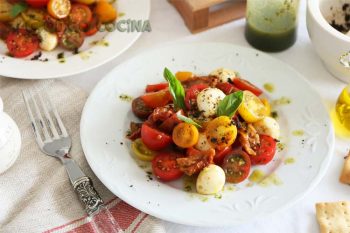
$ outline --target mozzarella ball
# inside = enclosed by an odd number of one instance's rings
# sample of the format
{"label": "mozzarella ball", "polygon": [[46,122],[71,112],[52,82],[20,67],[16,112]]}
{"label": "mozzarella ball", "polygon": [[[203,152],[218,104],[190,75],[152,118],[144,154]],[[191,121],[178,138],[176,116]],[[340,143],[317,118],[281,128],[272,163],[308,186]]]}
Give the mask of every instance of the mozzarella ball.
{"label": "mozzarella ball", "polygon": [[225,183],[225,173],[222,168],[216,165],[212,164],[203,169],[199,174],[197,179],[196,186],[197,192],[201,194],[214,194],[222,190],[223,187]]}
{"label": "mozzarella ball", "polygon": [[206,88],[199,93],[197,97],[197,104],[198,108],[203,114],[203,116],[208,117],[215,115],[217,110],[218,105],[221,100],[225,98],[226,95],[219,89],[215,88]]}
{"label": "mozzarella ball", "polygon": [[274,118],[270,117],[266,117],[254,123],[253,124],[254,128],[257,130],[258,134],[264,134],[269,136],[275,139],[278,139],[280,135],[280,128],[278,123]]}
{"label": "mozzarella ball", "polygon": [[39,28],[37,32],[39,36],[41,41],[39,45],[41,49],[45,50],[46,51],[51,51],[57,47],[58,42],[58,38],[56,34],[55,33],[51,33],[42,28]]}
{"label": "mozzarella ball", "polygon": [[212,148],[209,143],[207,139],[205,134],[201,133],[199,133],[199,135],[197,143],[195,146],[195,148],[201,151],[206,151]]}
{"label": "mozzarella ball", "polygon": [[222,68],[220,68],[215,70],[210,73],[211,76],[215,76],[220,79],[218,80],[221,82],[227,82],[230,80],[228,79],[233,80],[236,76],[236,72],[233,70]]}

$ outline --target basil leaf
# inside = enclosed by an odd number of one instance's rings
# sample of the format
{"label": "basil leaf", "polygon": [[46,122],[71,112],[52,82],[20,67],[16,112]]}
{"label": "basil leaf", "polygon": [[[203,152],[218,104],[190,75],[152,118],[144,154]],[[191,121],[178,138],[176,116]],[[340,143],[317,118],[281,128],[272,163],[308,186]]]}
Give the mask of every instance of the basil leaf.
{"label": "basil leaf", "polygon": [[177,118],[182,121],[193,125],[197,127],[198,128],[199,128],[203,127],[190,118],[187,117],[181,114],[180,111],[176,113]]}
{"label": "basil leaf", "polygon": [[22,12],[26,10],[27,8],[27,4],[23,3],[25,2],[19,2],[21,3],[17,3],[13,5],[10,13],[12,17],[16,17],[18,15]]}
{"label": "basil leaf", "polygon": [[238,91],[226,96],[223,100],[219,102],[217,110],[217,115],[220,116],[227,116],[231,118],[235,113],[242,102],[243,100],[243,93],[242,91]]}
{"label": "basil leaf", "polygon": [[172,94],[174,104],[177,109],[185,109],[185,91],[180,81],[179,82],[176,78],[168,68],[165,68],[163,74],[165,79],[166,79],[169,84],[169,89],[171,96]]}

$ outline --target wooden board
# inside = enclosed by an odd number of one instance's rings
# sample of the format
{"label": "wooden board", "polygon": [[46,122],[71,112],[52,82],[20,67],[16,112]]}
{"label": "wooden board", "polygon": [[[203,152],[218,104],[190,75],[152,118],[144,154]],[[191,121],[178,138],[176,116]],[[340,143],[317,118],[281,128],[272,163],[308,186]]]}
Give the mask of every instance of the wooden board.
{"label": "wooden board", "polygon": [[246,4],[246,0],[169,0],[176,8],[182,16],[187,26],[192,33],[196,33],[229,22],[233,20],[241,18],[245,16]]}

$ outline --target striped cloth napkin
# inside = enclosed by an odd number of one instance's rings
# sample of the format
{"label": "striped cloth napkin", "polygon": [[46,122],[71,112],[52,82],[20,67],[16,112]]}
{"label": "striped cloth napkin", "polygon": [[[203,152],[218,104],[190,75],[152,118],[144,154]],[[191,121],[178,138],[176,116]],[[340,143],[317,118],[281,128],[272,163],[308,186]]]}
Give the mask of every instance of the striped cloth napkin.
{"label": "striped cloth napkin", "polygon": [[80,144],[79,125],[82,111],[87,95],[81,90],[61,81],[28,81],[0,78],[0,95],[4,102],[4,110],[15,120],[19,127],[22,135],[22,146],[21,153],[14,165],[0,177],[0,232],[18,233],[45,232],[82,232],[86,233],[93,232],[83,208],[74,192],[67,175],[65,169],[57,159],[44,155],[39,149],[35,141],[32,130],[22,98],[21,90],[35,86],[41,86],[46,89],[57,107],[73,141],[71,155],[87,175],[91,177],[95,186],[116,220],[125,232],[147,232],[161,233],[165,232],[162,221],[139,211],[117,198],[98,180],[89,167],[86,161]]}

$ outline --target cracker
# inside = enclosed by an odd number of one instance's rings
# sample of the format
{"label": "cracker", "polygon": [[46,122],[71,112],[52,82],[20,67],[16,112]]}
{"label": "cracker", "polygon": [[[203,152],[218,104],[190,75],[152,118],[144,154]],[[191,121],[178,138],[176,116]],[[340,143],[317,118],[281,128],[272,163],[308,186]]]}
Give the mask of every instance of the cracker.
{"label": "cracker", "polygon": [[342,201],[343,202],[321,203],[316,203],[316,215],[320,228],[320,233],[350,233],[350,202]]}
{"label": "cracker", "polygon": [[346,184],[350,184],[350,156],[348,155],[345,159],[345,160],[341,174],[339,180],[340,182]]}

